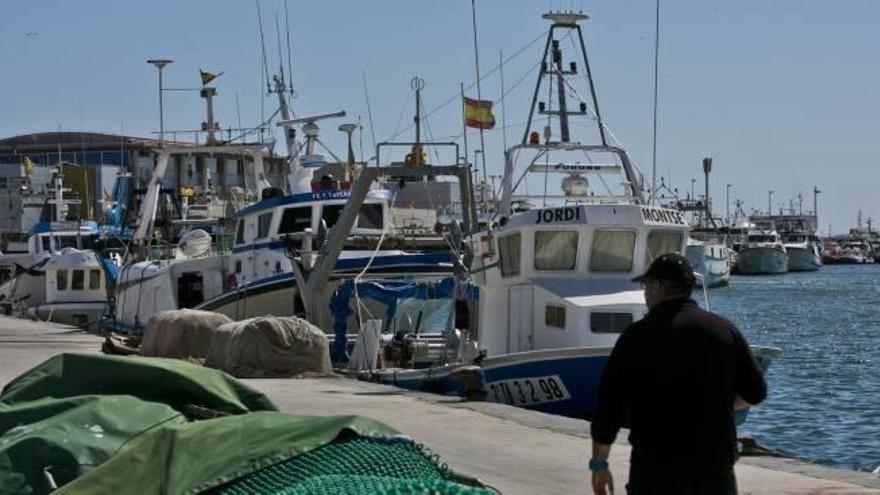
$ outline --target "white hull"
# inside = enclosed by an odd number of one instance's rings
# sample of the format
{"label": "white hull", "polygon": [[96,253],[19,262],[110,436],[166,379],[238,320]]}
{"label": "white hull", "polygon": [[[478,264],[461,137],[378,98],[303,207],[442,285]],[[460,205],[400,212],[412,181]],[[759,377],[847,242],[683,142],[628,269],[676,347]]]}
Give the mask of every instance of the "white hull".
{"label": "white hull", "polygon": [[106,301],[84,301],[82,302],[70,302],[48,303],[29,307],[27,312],[30,317],[46,321],[70,325],[83,328],[93,329],[97,329],[101,318],[106,311],[108,306]]}
{"label": "white hull", "polygon": [[788,258],[784,249],[769,247],[750,247],[742,249],[738,254],[737,261],[737,266],[739,274],[782,274],[788,272]]}
{"label": "white hull", "polygon": [[807,271],[817,271],[822,265],[821,256],[817,253],[808,248],[803,248],[787,247],[788,263],[788,270],[792,272]]}
{"label": "white hull", "polygon": [[[695,271],[703,277],[703,281],[698,280],[697,285],[702,286],[704,282],[707,288],[711,288],[724,286],[728,284],[730,275],[731,267],[729,259],[725,256],[724,257],[714,256],[715,252],[721,252],[722,246],[701,245],[687,245],[686,255],[687,259],[693,265]],[[724,252],[728,252],[725,247]]]}

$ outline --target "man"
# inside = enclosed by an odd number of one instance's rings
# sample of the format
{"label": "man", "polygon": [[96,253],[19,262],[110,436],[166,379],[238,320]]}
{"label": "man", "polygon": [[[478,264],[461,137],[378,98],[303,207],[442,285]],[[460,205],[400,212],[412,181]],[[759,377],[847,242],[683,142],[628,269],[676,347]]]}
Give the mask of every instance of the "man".
{"label": "man", "polygon": [[649,312],[643,319],[632,324],[620,336],[605,367],[600,386],[597,406],[591,427],[593,454],[589,464],[594,492],[603,495],[613,491],[613,480],[607,462],[611,446],[620,428],[626,424],[630,427],[629,440],[632,446],[629,483],[626,488],[630,495],[653,494],[735,494],[736,484],[733,469],[736,452],[735,410],[759,403],[766,397],[767,389],[763,374],[756,364],[746,341],[732,323],[717,315],[700,309],[690,297],[695,281],[693,269],[685,258],[677,254],[666,254],[656,259],[644,274],[632,280],[642,283]]}

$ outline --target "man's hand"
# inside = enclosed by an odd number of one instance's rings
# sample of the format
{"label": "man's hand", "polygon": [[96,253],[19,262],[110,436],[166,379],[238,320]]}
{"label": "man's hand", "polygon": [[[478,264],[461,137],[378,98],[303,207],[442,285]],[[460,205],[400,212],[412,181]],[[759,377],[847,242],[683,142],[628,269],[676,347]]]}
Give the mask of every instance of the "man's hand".
{"label": "man's hand", "polygon": [[614,493],[613,478],[610,470],[606,469],[604,470],[594,471],[592,474],[592,484],[594,495],[608,495]]}

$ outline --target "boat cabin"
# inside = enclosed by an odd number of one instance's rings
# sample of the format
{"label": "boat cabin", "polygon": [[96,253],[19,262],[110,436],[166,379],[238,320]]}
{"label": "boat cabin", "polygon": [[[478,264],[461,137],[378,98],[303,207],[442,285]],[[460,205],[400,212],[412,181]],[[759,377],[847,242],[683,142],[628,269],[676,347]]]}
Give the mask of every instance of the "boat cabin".
{"label": "boat cabin", "polygon": [[630,279],[642,273],[655,258],[669,252],[685,253],[688,227],[681,214],[674,210],[631,204],[604,205],[597,204],[538,209],[516,215],[480,243],[478,257],[486,272],[480,286],[481,319],[479,325],[480,343],[489,355],[538,349],[604,345],[611,345],[627,325],[642,317],[646,310],[642,290]]}

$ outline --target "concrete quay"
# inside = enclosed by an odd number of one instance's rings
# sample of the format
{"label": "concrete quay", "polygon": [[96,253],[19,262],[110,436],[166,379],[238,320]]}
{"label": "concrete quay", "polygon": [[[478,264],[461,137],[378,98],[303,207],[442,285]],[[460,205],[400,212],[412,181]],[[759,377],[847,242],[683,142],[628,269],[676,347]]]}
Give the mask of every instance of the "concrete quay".
{"label": "concrete quay", "polygon": [[[548,494],[591,493],[586,463],[590,453],[589,424],[585,421],[558,417],[497,404],[471,402],[343,378],[243,380],[266,394],[284,411],[305,415],[340,415],[357,414],[383,421],[427,446],[455,470],[475,477],[506,494]],[[746,457],[740,460],[736,467],[740,494],[805,494],[828,495],[880,494],[880,477],[867,473],[825,467],[791,459]],[[0,384],[4,385],[21,373],[59,352],[99,353],[102,339],[69,327],[0,316]],[[617,493],[625,493],[630,447],[622,441],[613,448],[610,461]]]}

